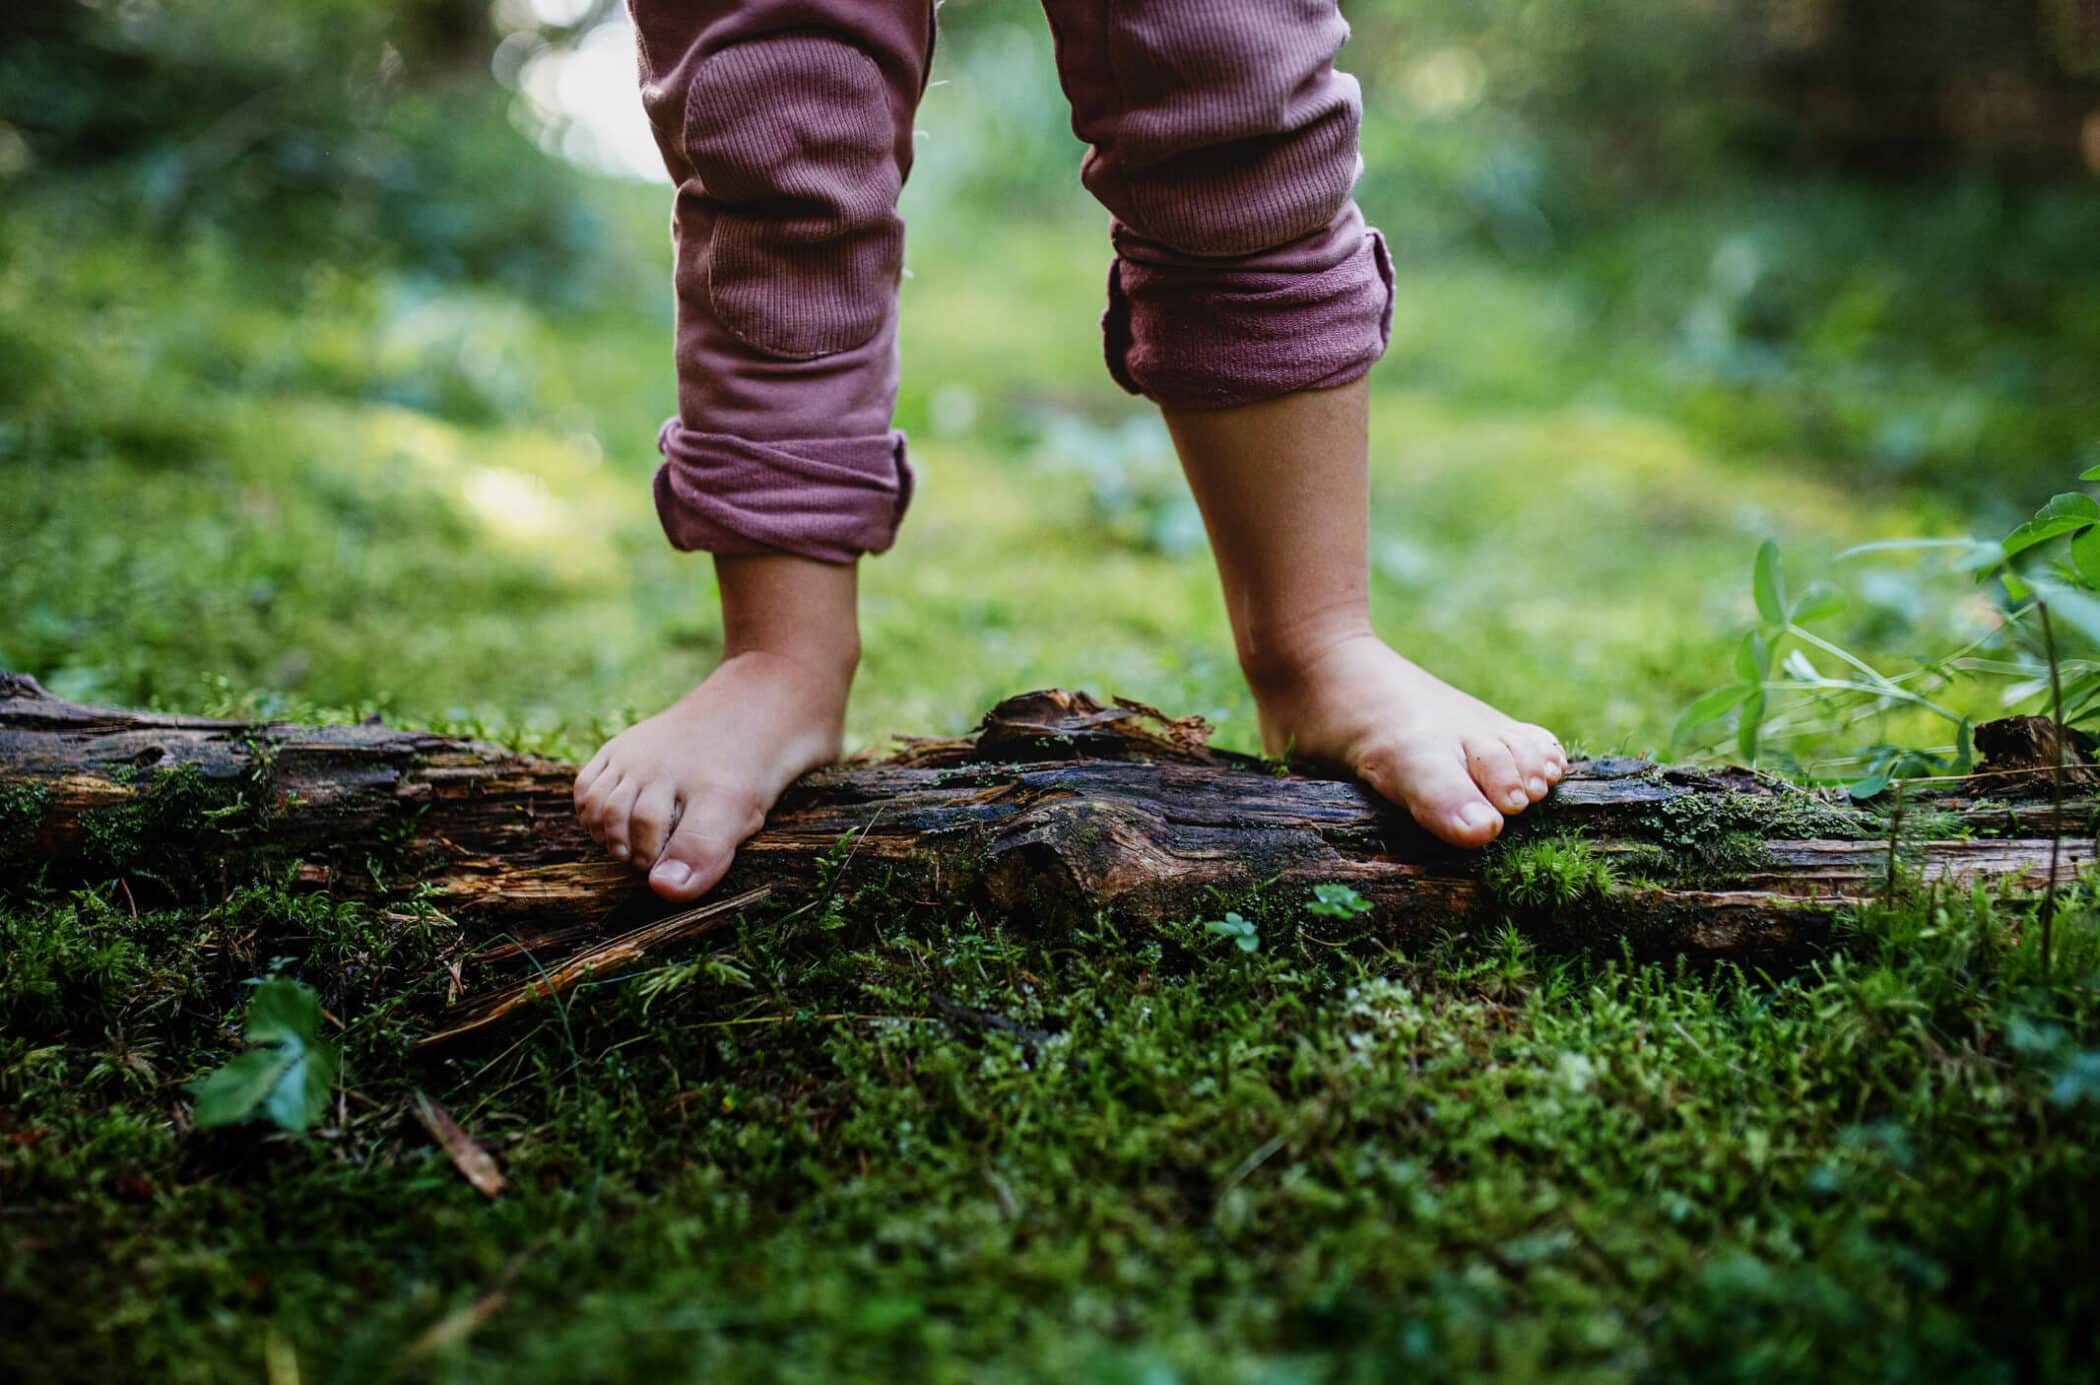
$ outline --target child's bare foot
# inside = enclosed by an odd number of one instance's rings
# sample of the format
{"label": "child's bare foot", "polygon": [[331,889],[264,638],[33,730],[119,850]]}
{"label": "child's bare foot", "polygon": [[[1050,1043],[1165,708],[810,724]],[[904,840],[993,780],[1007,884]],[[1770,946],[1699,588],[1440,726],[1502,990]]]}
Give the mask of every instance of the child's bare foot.
{"label": "child's bare foot", "polygon": [[1484,846],[1501,832],[1505,818],[1538,802],[1565,773],[1567,760],[1559,741],[1543,728],[1519,722],[1433,677],[1368,633],[1339,639],[1312,654],[1249,677],[1260,710],[1263,739],[1272,753],[1286,751],[1348,767],[1383,796],[1408,808],[1417,822],[1438,838],[1457,846]]}
{"label": "child's bare foot", "polygon": [[799,775],[838,758],[853,661],[840,668],[771,652],[736,653],[669,708],[613,737],[581,771],[574,786],[577,810],[592,837],[616,857],[648,872],[650,887],[669,901],[690,901],[714,886],[727,871],[739,845],[757,830],[780,793]]}

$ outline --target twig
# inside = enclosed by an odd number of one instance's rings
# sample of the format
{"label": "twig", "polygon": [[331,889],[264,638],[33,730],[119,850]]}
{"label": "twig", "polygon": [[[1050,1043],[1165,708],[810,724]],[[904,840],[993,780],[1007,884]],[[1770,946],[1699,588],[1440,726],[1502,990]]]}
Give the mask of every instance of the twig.
{"label": "twig", "polygon": [[2065,733],[2060,674],[2047,602],[2039,599],[2034,603],[2040,622],[2049,669],[2052,699],[2052,736],[2053,754],[2051,848],[2049,874],[2041,912],[2042,958],[2045,978],[2051,970],[2053,920],[2058,879],[2062,831],[2062,813],[2065,761]]}
{"label": "twig", "polygon": [[629,963],[646,955],[656,946],[708,932],[724,923],[728,915],[768,898],[772,887],[762,886],[729,898],[717,900],[654,922],[589,948],[541,971],[539,976],[502,991],[467,1002],[454,1011],[460,1021],[443,1031],[415,1040],[415,1048],[441,1043],[488,1026],[519,1007],[550,996],[557,998],[594,972]]}

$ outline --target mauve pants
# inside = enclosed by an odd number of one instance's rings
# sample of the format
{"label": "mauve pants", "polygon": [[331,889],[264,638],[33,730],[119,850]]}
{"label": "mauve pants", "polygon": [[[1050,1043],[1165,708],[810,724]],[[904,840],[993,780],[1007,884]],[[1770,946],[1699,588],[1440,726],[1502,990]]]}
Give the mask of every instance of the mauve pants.
{"label": "mauve pants", "polygon": [[[679,415],[664,424],[655,493],[662,524],[676,548],[734,554],[785,552],[837,563],[889,548],[911,495],[904,437],[890,426],[898,374],[896,327],[904,232],[895,204],[913,157],[913,119],[935,43],[932,0],[629,0],[638,31],[644,104],[674,182]],[[1358,379],[1382,353],[1390,328],[1392,273],[1383,244],[1354,204],[1361,94],[1332,63],[1349,32],[1333,0],[1044,0],[1075,132],[1090,145],[1080,177],[1113,216],[1104,345],[1110,374],[1127,389],[1171,408],[1222,408]]]}

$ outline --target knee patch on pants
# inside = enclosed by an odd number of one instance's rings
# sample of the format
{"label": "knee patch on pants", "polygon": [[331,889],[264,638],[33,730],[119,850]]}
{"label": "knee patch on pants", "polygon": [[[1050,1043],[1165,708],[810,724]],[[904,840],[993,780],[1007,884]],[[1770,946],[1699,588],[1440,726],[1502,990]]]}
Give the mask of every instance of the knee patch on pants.
{"label": "knee patch on pants", "polygon": [[1356,81],[1331,66],[1348,30],[1330,0],[1297,0],[1283,9],[1303,11],[1280,23],[1276,5],[1204,3],[1200,0],[1151,0],[1110,20],[1106,40],[1126,108],[1115,116],[1094,190],[1125,225],[1172,250],[1197,256],[1238,256],[1275,247],[1325,228],[1348,202],[1361,166],[1358,148],[1362,98]]}
{"label": "knee patch on pants", "polygon": [[903,178],[895,153],[897,130],[877,63],[853,46],[818,33],[797,32],[746,41],[716,53],[697,65],[687,98],[682,145],[714,216],[707,243],[707,290],[711,307],[724,328],[755,350],[782,358],[809,359],[851,349],[869,341],[887,321],[902,268],[903,226],[894,209]]}

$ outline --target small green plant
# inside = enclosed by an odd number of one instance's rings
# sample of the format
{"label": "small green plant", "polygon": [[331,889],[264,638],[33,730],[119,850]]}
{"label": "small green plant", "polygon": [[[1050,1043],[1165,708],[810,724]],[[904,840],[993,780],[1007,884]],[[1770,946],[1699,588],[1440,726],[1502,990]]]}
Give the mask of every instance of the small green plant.
{"label": "small green plant", "polygon": [[191,1117],[198,1127],[224,1126],[266,1117],[284,1131],[303,1132],[323,1115],[340,1066],[336,1048],[321,1037],[322,1011],[317,994],[307,985],[289,978],[273,977],[256,983],[245,1017],[244,1036],[248,1049],[187,1088],[197,1100]]}
{"label": "small green plant", "polygon": [[[1791,750],[1771,748],[1774,742],[1821,745],[1861,724],[1917,713],[1948,726],[1952,742],[1935,746],[1905,745],[1883,737],[1822,758],[1821,763],[1846,767],[1841,779],[1855,799],[1873,798],[1902,778],[1968,774],[1973,766],[1972,721],[1952,703],[1980,683],[1993,684],[1997,702],[2008,712],[2028,708],[2051,713],[2071,725],[2100,720],[2100,503],[2080,491],[2056,495],[2002,539],[1914,538],[1883,540],[1845,550],[1838,561],[1904,550],[1951,557],[1954,570],[1986,586],[1995,616],[1983,633],[1943,655],[1912,655],[1908,670],[1886,674],[1853,650],[1807,627],[1847,611],[1845,595],[1821,582],[1790,599],[1778,544],[1767,539],[1755,554],[1751,584],[1758,620],[1737,645],[1734,681],[1698,697],[1680,714],[1672,739],[1679,742],[1699,728],[1734,714],[1734,751],[1747,764],[1768,757],[1792,772],[1806,768]],[[2100,480],[2098,465],[2081,473],[2080,480]]]}
{"label": "small green plant", "polygon": [[1589,843],[1573,838],[1559,837],[1514,845],[1494,856],[1483,869],[1483,881],[1493,895],[1510,909],[1527,912],[1545,911],[1598,902],[1610,896],[1620,885],[1614,868]]}
{"label": "small green plant", "polygon": [[1255,924],[1235,911],[1228,911],[1222,920],[1207,920],[1204,925],[1207,932],[1217,936],[1232,939],[1241,951],[1252,953],[1259,948],[1259,938]]}
{"label": "small green plant", "polygon": [[[1759,623],[1742,637],[1735,656],[1735,681],[1699,697],[1682,712],[1671,739],[1678,740],[1697,727],[1735,712],[1735,751],[1745,763],[1757,764],[1768,727],[1771,697],[1790,694],[1802,697],[1844,724],[1897,707],[1919,710],[1945,721],[1954,732],[1952,747],[1943,753],[1876,744],[1859,752],[1867,772],[1855,777],[1850,787],[1855,798],[1873,797],[1894,778],[1915,774],[1966,773],[1973,756],[1970,719],[1935,700],[1931,693],[1954,678],[1953,672],[1928,663],[1901,675],[1885,675],[1859,656],[1805,626],[1844,611],[1844,596],[1825,584],[1814,584],[1790,600],[1778,544],[1766,539],[1753,561],[1752,592]],[[1841,666],[1829,671],[1815,662],[1818,653]]]}
{"label": "small green plant", "polygon": [[1355,918],[1371,912],[1373,906],[1351,887],[1344,884],[1322,884],[1314,887],[1312,902],[1306,906],[1308,912],[1318,916],[1340,919]]}

